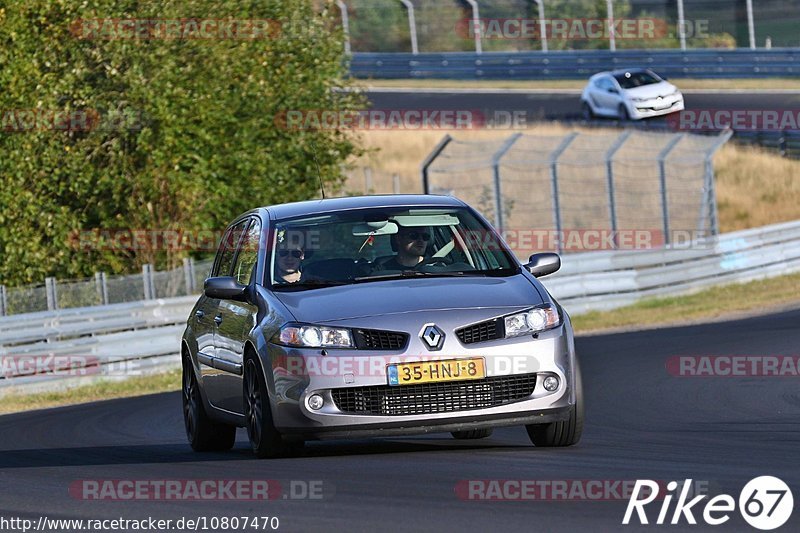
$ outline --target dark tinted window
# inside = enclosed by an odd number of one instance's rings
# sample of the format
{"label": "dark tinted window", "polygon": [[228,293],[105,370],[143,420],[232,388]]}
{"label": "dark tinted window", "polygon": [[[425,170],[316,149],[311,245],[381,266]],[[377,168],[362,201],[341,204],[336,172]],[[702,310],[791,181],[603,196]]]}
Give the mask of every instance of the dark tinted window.
{"label": "dark tinted window", "polygon": [[631,71],[616,75],[615,78],[619,84],[624,89],[630,89],[642,86],[658,83],[662,81],[659,77],[650,71]]}
{"label": "dark tinted window", "polygon": [[254,219],[248,228],[241,242],[233,271],[233,276],[238,283],[246,285],[250,283],[251,274],[257,262],[259,240],[261,233],[261,225],[259,219]]}
{"label": "dark tinted window", "polygon": [[224,235],[217,254],[215,265],[212,276],[230,276],[236,249],[236,248],[250,219],[245,219],[234,226],[229,228]]}

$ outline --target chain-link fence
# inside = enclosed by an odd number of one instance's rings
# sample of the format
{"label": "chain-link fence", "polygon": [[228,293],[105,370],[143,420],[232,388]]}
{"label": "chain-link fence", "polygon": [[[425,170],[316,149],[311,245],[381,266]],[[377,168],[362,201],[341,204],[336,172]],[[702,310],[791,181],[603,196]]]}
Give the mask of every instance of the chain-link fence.
{"label": "chain-link fence", "polygon": [[91,278],[72,280],[57,280],[53,278],[46,278],[45,283],[11,288],[0,285],[0,316],[50,310],[102,305],[199,294],[210,271],[213,260],[206,260],[197,262],[188,257],[184,262],[182,267],[165,271],[154,271],[150,265],[144,265],[142,273],[131,275],[107,275],[99,271]]}
{"label": "chain-link fence", "polygon": [[[430,52],[544,50],[696,48],[763,48],[800,46],[800,0],[761,0],[757,2],[725,0],[617,0],[610,1],[579,0],[339,0],[338,4],[342,14],[342,21],[348,40],[347,49],[353,52]],[[604,24],[601,31],[596,23]]]}
{"label": "chain-link fence", "polygon": [[628,247],[617,241],[631,235],[646,238],[648,246],[673,244],[677,236],[695,238],[718,234],[712,155],[730,138],[730,131],[714,136],[660,133],[627,130],[620,133],[585,134],[574,132],[565,135],[551,136],[516,133],[504,139],[487,141],[464,141],[445,136],[423,166],[424,192],[455,195],[477,208],[503,233],[519,240],[524,232],[530,247],[508,243],[519,252],[531,249],[551,248],[561,251],[585,251],[587,246],[571,246],[564,241],[573,238],[581,240],[590,232],[608,235],[611,248]]}

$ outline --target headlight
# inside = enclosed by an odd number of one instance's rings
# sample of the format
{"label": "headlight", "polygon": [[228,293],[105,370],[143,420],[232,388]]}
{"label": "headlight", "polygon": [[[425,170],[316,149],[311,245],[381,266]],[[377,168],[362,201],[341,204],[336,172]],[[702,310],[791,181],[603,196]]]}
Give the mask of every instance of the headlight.
{"label": "headlight", "polygon": [[560,320],[557,310],[549,306],[536,308],[520,313],[504,317],[505,329],[505,334],[506,338],[536,333],[554,328],[560,324]]}
{"label": "headlight", "polygon": [[641,103],[646,102],[650,99],[648,98],[632,98],[633,101],[637,103]]}
{"label": "headlight", "polygon": [[348,348],[353,347],[352,336],[348,329],[321,326],[289,323],[283,326],[280,330],[273,338],[273,342],[287,346],[317,348]]}

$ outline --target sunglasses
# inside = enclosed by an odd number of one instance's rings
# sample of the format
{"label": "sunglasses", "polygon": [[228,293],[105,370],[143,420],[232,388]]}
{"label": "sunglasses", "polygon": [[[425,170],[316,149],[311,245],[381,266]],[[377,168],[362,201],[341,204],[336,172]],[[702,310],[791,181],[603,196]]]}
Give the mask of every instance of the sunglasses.
{"label": "sunglasses", "polygon": [[278,250],[278,256],[284,258],[290,255],[295,258],[298,259],[302,258],[303,254],[305,253],[301,250]]}
{"label": "sunglasses", "polygon": [[418,240],[429,241],[431,238],[430,234],[425,232],[411,231],[406,234],[407,238],[411,240]]}

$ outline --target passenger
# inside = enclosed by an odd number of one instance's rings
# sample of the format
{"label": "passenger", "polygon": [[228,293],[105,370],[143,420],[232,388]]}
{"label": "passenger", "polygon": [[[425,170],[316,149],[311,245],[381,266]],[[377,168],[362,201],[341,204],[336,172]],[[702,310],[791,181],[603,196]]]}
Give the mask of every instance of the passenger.
{"label": "passenger", "polygon": [[385,262],[381,267],[385,270],[408,270],[412,269],[423,262],[427,247],[431,239],[431,234],[424,228],[411,228],[399,226],[398,232],[391,237],[393,249],[397,252],[396,256]]}

